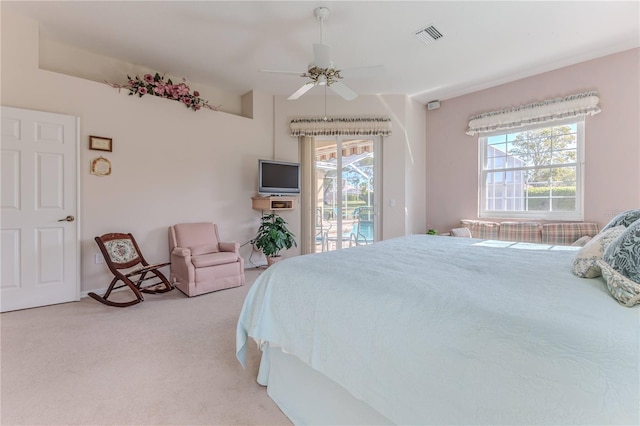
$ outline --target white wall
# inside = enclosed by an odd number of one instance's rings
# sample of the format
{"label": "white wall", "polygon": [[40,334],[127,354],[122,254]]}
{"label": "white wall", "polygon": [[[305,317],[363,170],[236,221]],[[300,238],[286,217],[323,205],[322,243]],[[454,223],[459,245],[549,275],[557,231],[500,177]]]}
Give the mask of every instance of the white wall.
{"label": "white wall", "polygon": [[[105,288],[112,278],[105,265],[94,264],[94,254],[99,252],[93,237],[109,232],[133,232],[146,258],[152,263],[168,260],[167,226],[180,222],[211,221],[219,224],[222,239],[244,243],[254,237],[261,213],[251,209],[251,198],[257,191],[257,159],[273,155],[273,97],[260,93],[253,93],[253,119],[207,110],[193,111],[177,102],[152,96],[134,97],[98,82],[38,69],[38,26],[36,22],[2,12],[1,105],[80,116],[81,248],[81,292]],[[90,160],[101,154],[112,162],[113,173],[105,178],[89,174]],[[89,134],[113,138],[113,153],[88,150]],[[241,251],[246,260],[250,257],[251,248],[249,244]]]}
{"label": "white wall", "polygon": [[[1,105],[80,116],[81,175],[81,289],[82,293],[106,287],[112,277],[105,265],[94,264],[94,255],[99,252],[93,237],[110,232],[132,232],[149,262],[168,261],[167,226],[180,222],[211,221],[219,224],[222,240],[244,243],[253,238],[259,224],[260,212],[251,209],[251,198],[257,191],[257,162],[259,158],[298,161],[298,141],[289,136],[289,121],[296,116],[323,115],[324,99],[320,96],[309,94],[296,101],[254,92],[233,103],[235,109],[241,109],[244,116],[206,110],[193,111],[177,102],[151,96],[135,97],[96,81],[40,69],[39,62],[42,57],[39,47],[38,24],[32,20],[2,12]],[[424,107],[403,95],[386,96],[361,96],[350,103],[331,95],[327,104],[330,115],[386,115],[393,119],[393,134],[383,140],[382,233],[384,239],[426,231],[424,208],[425,120]],[[89,173],[90,160],[102,154],[112,162],[112,175],[100,178]],[[113,153],[88,150],[89,135],[113,138]],[[295,210],[281,213],[296,235],[300,236],[300,211],[298,203]],[[241,251],[245,260],[261,263],[263,256],[251,253],[251,246],[247,245]],[[123,66],[123,76],[132,70],[126,65],[106,60],[105,65],[113,76],[114,67]],[[300,254],[300,248],[286,252],[285,257]],[[87,56],[86,52],[79,54],[65,50],[65,55]],[[94,76],[100,73],[93,67],[89,72]],[[396,201],[396,207],[388,206],[391,199]],[[50,56],[46,62],[53,68]]]}
{"label": "white wall", "polygon": [[[137,75],[141,76],[145,74],[158,72],[174,82],[182,81],[183,76],[165,74],[165,70],[155,70],[120,60],[116,58],[107,57],[60,43],[60,42],[39,36],[39,69],[48,70],[102,83],[106,81],[117,84],[127,84],[127,75],[133,77]],[[242,109],[240,97],[217,88],[187,81],[192,90],[198,90],[202,99],[209,101],[210,105],[215,106],[222,105],[225,112],[233,114],[247,116]]]}
{"label": "white wall", "polygon": [[408,149],[406,153],[405,167],[408,172],[408,179],[406,187],[406,195],[408,211],[406,228],[412,233],[423,233],[427,230],[426,219],[426,188],[422,185],[426,180],[426,106],[407,98],[407,108],[409,112],[409,117],[406,138]]}

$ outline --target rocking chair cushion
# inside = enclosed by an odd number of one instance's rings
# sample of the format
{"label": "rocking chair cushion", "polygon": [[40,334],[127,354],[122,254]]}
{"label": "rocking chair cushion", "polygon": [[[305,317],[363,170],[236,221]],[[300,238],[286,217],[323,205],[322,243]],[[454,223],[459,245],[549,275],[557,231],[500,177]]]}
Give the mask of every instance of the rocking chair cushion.
{"label": "rocking chair cushion", "polygon": [[192,262],[195,267],[198,268],[237,262],[238,260],[238,254],[233,252],[220,252],[216,253],[205,254],[201,255],[192,257]]}
{"label": "rocking chair cushion", "polygon": [[191,255],[193,256],[197,256],[201,255],[206,254],[216,253],[220,251],[218,245],[219,244],[201,244],[203,245],[199,245],[191,247],[190,246]]}
{"label": "rocking chair cushion", "polygon": [[126,263],[131,261],[139,257],[138,253],[131,240],[129,239],[114,239],[103,243],[107,251],[109,258],[115,263]]}

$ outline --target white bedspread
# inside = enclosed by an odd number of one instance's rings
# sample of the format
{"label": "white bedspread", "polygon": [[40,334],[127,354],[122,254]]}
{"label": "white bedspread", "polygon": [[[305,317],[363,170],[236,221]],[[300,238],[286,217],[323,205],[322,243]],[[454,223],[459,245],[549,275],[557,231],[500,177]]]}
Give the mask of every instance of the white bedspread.
{"label": "white bedspread", "polygon": [[496,247],[471,239],[418,235],[345,250],[290,258],[267,269],[251,288],[242,310],[237,327],[237,356],[243,362],[248,336],[277,345],[346,388],[349,392],[397,424],[640,424],[640,309],[621,307],[608,293],[602,278],[584,279],[573,276],[570,267],[575,251],[527,249],[527,245]]}

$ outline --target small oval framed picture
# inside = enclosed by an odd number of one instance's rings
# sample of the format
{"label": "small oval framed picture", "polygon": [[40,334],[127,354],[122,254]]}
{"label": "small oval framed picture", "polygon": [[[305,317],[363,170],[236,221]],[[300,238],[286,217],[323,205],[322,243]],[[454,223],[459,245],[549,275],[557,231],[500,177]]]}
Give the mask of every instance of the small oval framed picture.
{"label": "small oval framed picture", "polygon": [[92,160],[91,161],[91,168],[90,170],[91,174],[99,176],[107,176],[111,174],[111,162],[107,159],[101,156]]}
{"label": "small oval framed picture", "polygon": [[90,140],[89,149],[94,150],[105,151],[112,152],[112,139],[103,137],[95,136],[89,136]]}

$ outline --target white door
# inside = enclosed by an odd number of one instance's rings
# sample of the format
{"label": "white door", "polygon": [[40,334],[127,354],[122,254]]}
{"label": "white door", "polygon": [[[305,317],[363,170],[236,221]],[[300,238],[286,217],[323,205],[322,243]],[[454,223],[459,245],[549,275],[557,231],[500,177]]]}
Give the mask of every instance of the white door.
{"label": "white door", "polygon": [[79,300],[78,202],[77,168],[78,146],[78,118],[70,116],[2,106],[1,112],[1,253],[0,312],[8,311]]}

